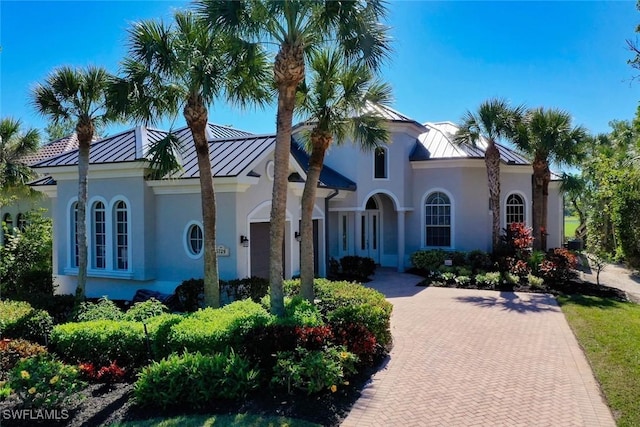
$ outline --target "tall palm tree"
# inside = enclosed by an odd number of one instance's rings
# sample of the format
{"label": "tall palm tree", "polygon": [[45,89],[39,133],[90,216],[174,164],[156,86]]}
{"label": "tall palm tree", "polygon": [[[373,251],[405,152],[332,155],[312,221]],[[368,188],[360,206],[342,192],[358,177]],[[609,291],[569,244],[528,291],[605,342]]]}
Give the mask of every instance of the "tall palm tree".
{"label": "tall palm tree", "polygon": [[29,129],[25,131],[21,130],[22,125],[21,121],[8,117],[0,120],[0,188],[4,191],[11,191],[23,189],[25,185],[33,176],[33,172],[22,160],[25,156],[34,152],[37,150],[40,142],[40,135],[37,129]]}
{"label": "tall palm tree", "polygon": [[554,163],[558,165],[573,165],[581,158],[583,151],[583,146],[589,137],[585,128],[581,126],[572,126],[571,114],[558,109],[551,109],[537,108],[527,112],[522,122],[518,127],[517,136],[514,141],[519,148],[533,158],[533,219],[532,224],[535,250],[547,250],[547,217],[548,187],[551,179],[550,164]]}
{"label": "tall palm tree", "polygon": [[487,174],[490,199],[490,206],[492,213],[492,250],[496,251],[500,243],[500,153],[496,143],[502,139],[508,139],[514,134],[516,124],[524,111],[524,107],[520,106],[511,109],[506,100],[497,98],[487,100],[481,104],[476,112],[467,111],[454,138],[456,144],[470,144],[477,147],[482,140],[486,144],[484,156]]}
{"label": "tall palm tree", "polygon": [[304,134],[310,156],[306,180],[302,198],[301,239],[301,292],[303,297],[310,301],[314,301],[314,290],[313,211],[316,195],[316,191],[326,152],[333,142],[335,137],[338,143],[350,138],[364,149],[372,149],[388,141],[389,133],[385,126],[384,119],[368,108],[369,104],[388,105],[391,101],[391,89],[389,85],[375,80],[369,68],[360,64],[350,66],[343,60],[344,56],[338,51],[321,50],[312,54],[309,63],[311,81],[308,86],[304,81],[300,86],[298,92],[299,114],[306,116],[309,123],[313,123],[312,129]]}
{"label": "tall palm tree", "polygon": [[39,113],[50,118],[55,123],[70,121],[75,122],[75,129],[78,140],[78,173],[79,177],[78,192],[77,238],[78,252],[78,283],[76,291],[76,299],[81,302],[85,297],[85,292],[87,273],[86,209],[88,189],[88,176],[90,145],[94,138],[96,126],[110,122],[114,119],[106,105],[106,90],[111,77],[104,68],[91,66],[84,68],[76,68],[64,66],[53,71],[46,79],[44,83],[36,86],[32,93],[32,102]]}
{"label": "tall palm tree", "polygon": [[196,0],[196,12],[209,24],[247,40],[275,45],[278,49],[273,66],[273,77],[278,96],[276,124],[276,146],[274,156],[275,169],[270,220],[270,285],[271,311],[278,315],[284,315],[283,282],[283,251],[292,121],[295,104],[297,87],[305,76],[305,55],[329,41],[343,48],[347,61],[361,61],[372,69],[377,69],[388,54],[390,45],[386,27],[379,22],[386,16],[386,8],[383,0],[354,1],[342,2],[327,0],[312,1],[304,0]]}
{"label": "tall palm tree", "polygon": [[176,12],[172,24],[166,26],[163,22],[145,21],[134,24],[129,31],[130,46],[129,55],[123,62],[124,77],[116,80],[111,91],[110,99],[114,109],[127,116],[149,123],[155,122],[166,116],[176,116],[180,109],[192,134],[198,162],[204,235],[204,287],[205,305],[217,308],[220,304],[218,265],[216,251],[216,201],[212,173],[209,144],[206,133],[208,121],[208,107],[218,98],[245,107],[251,100],[261,104],[270,98],[268,63],[266,55],[259,46],[241,42],[213,31],[211,27],[204,25],[189,12]]}

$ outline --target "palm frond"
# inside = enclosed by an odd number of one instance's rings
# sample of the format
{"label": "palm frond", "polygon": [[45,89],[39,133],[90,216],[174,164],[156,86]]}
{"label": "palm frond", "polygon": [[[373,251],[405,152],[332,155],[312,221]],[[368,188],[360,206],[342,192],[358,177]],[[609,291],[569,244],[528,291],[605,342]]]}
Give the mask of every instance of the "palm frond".
{"label": "palm frond", "polygon": [[152,170],[151,175],[152,179],[160,179],[168,175],[179,171],[182,167],[178,159],[179,154],[182,149],[181,144],[176,134],[169,130],[169,133],[164,137],[151,145],[148,153],[150,165]]}

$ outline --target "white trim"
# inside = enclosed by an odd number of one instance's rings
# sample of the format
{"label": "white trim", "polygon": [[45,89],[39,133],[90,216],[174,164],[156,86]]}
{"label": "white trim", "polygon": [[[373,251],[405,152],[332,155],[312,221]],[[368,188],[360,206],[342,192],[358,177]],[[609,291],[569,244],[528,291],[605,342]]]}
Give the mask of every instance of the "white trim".
{"label": "white trim", "polygon": [[[95,196],[88,200],[87,204],[89,215],[87,215],[87,225],[86,230],[88,231],[87,236],[87,270],[92,269],[95,271],[109,271],[113,270],[111,257],[108,253],[108,248],[112,247],[112,242],[110,230],[110,208],[109,204],[105,198],[101,196]],[[104,244],[105,248],[105,268],[96,268],[93,263],[95,255],[93,245],[95,229],[94,228],[94,205],[99,202],[103,203],[104,209],[104,226],[105,240]]]}
{"label": "white trim", "polygon": [[[455,218],[456,214],[455,207],[455,200],[450,192],[440,187],[435,187],[427,190],[423,195],[421,199],[421,240],[420,245],[421,249],[442,249],[451,250],[455,249]],[[425,210],[426,206],[426,200],[431,194],[437,192],[441,192],[449,197],[450,205],[450,246],[426,246],[426,214]]]}
{"label": "white trim", "polygon": [[273,181],[274,177],[274,172],[275,164],[273,160],[269,160],[266,164],[265,169],[265,173],[269,181]]}
{"label": "white trim", "polygon": [[[153,190],[154,195],[177,194],[199,194],[201,191],[200,183],[198,178],[184,178],[182,179],[160,180],[146,181],[146,184]],[[241,176],[232,178],[213,178],[216,193],[236,193],[245,192],[250,186],[258,183],[260,178],[254,177]]]}
{"label": "white trim", "polygon": [[[189,258],[196,260],[202,258],[204,251],[204,231],[203,224],[199,221],[191,220],[193,221],[188,222],[185,227],[183,233],[183,237],[182,241],[185,252]],[[189,232],[192,226],[197,226],[201,229],[203,236],[203,245],[199,253],[197,255],[191,250],[189,238],[190,240]]]}
{"label": "white trim", "polygon": [[[384,146],[380,146],[372,150],[372,159],[373,163],[372,172],[372,177],[373,181],[389,181],[390,177],[390,172],[389,168],[390,164],[389,159],[389,151],[388,147]],[[385,165],[384,167],[385,177],[381,178],[376,178],[376,151],[379,149],[383,150],[385,154],[384,155]]]}
{"label": "white trim", "polygon": [[[370,198],[378,194],[384,194],[390,197],[394,204],[394,210],[399,210],[400,203],[398,199],[391,191],[384,189],[375,189],[368,193],[366,197],[364,198],[362,203],[360,207],[355,209],[366,210],[366,204],[369,199]],[[379,205],[379,199],[376,199],[376,200]]]}
{"label": "white trim", "polygon": [[67,219],[66,223],[67,223],[66,233],[67,247],[66,266],[65,273],[67,269],[71,270],[74,269],[77,271],[78,266],[73,266],[72,260],[75,260],[75,242],[73,242],[72,236],[75,232],[75,215],[72,215],[71,208],[78,200],[77,196],[70,198],[67,204],[65,212],[65,216]]}

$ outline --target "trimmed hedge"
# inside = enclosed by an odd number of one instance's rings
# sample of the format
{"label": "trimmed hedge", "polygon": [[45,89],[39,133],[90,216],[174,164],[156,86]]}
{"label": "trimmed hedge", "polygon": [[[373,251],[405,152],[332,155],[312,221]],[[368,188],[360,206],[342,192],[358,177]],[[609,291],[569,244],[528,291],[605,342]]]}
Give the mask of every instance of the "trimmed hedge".
{"label": "trimmed hedge", "polygon": [[142,323],[136,322],[105,320],[96,320],[85,322],[65,324],[56,326],[51,333],[51,344],[55,352],[66,361],[72,363],[92,363],[97,366],[107,366],[114,360],[121,366],[128,368],[140,367],[148,362],[148,354],[146,344],[146,340]]}
{"label": "trimmed hedge", "polygon": [[20,338],[36,342],[43,344],[47,344],[53,325],[53,319],[46,311],[34,309],[31,305],[26,302],[18,301],[0,301],[0,337],[5,338]]}
{"label": "trimmed hedge", "polygon": [[211,353],[225,351],[229,346],[233,346],[239,343],[243,335],[253,327],[270,323],[274,319],[261,305],[249,300],[238,301],[219,309],[209,308],[197,311],[171,327],[167,335],[166,347],[169,352],[179,352],[188,351],[192,352],[201,351],[205,353]]}
{"label": "trimmed hedge", "polygon": [[245,395],[258,387],[259,372],[251,366],[247,359],[232,352],[207,355],[196,353],[173,354],[169,357],[144,368],[134,386],[134,394],[136,402],[142,406],[158,406],[164,408],[171,406],[185,406],[198,408],[203,406],[215,399],[236,399]]}

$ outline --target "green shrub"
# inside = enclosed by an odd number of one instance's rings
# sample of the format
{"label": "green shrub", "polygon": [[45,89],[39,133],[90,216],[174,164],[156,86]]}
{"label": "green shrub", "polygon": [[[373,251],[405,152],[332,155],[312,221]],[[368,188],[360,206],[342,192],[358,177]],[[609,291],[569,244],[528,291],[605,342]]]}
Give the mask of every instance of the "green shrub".
{"label": "green shrub", "polygon": [[519,284],[520,279],[518,275],[510,273],[511,272],[505,272],[504,275],[504,279],[507,284],[511,285],[515,285]]}
{"label": "green shrub", "polygon": [[472,278],[466,275],[460,275],[455,278],[455,282],[459,285],[463,287],[468,286]]}
{"label": "green shrub", "polygon": [[356,372],[355,365],[358,359],[355,355],[346,351],[345,347],[330,347],[324,350],[310,350],[300,347],[293,351],[277,353],[277,360],[271,382],[273,386],[285,388],[290,394],[295,389],[305,391],[308,395],[327,389],[335,392],[338,386],[344,383],[346,378]]}
{"label": "green shrub", "polygon": [[354,324],[363,326],[373,334],[379,344],[383,346],[390,344],[392,339],[390,329],[390,311],[386,311],[384,307],[363,303],[365,304],[359,304],[342,306],[337,308],[328,314],[328,320],[333,325],[343,325]]}
{"label": "green shrub", "polygon": [[92,363],[97,366],[105,366],[114,361],[127,369],[142,366],[148,362],[148,358],[145,335],[142,323],[110,320],[95,320],[92,321],[59,325],[54,328],[51,335],[51,343],[54,350],[63,360],[73,363]]}
{"label": "green shrub", "polygon": [[9,374],[9,385],[16,394],[21,402],[25,407],[42,408],[58,408],[67,402],[70,396],[81,389],[84,385],[78,378],[78,371],[76,367],[63,364],[48,355],[39,355],[32,358],[25,359],[18,363]]}
{"label": "green shrub", "polygon": [[452,282],[455,280],[456,276],[457,275],[453,272],[443,272],[441,276],[444,280],[448,282]]}
{"label": "green shrub", "polygon": [[308,301],[299,296],[285,299],[285,318],[276,320],[281,324],[287,324],[297,326],[319,326],[323,324],[322,316],[318,308]]}
{"label": "green shrub", "polygon": [[48,342],[49,335],[53,326],[53,320],[49,314],[43,310],[36,310],[27,303],[20,301],[0,301],[0,336],[7,338],[20,338],[44,344]]}
{"label": "green shrub", "polygon": [[209,353],[225,351],[229,346],[233,346],[241,340],[243,334],[253,327],[266,324],[272,321],[272,317],[261,305],[249,300],[235,302],[222,308],[216,309],[209,308],[197,311],[178,323],[172,326],[167,337],[167,348],[175,352],[188,351],[200,351]]}
{"label": "green shrub", "polygon": [[537,289],[541,290],[544,289],[544,279],[536,276],[532,274],[527,275],[527,280],[529,284],[529,286],[533,289]]}
{"label": "green shrub", "polygon": [[530,270],[533,275],[537,275],[540,270],[540,264],[544,261],[546,254],[544,251],[533,251],[530,257],[527,262]]}
{"label": "green shrub", "polygon": [[249,298],[255,302],[259,302],[268,292],[269,286],[269,282],[267,279],[256,277],[252,277],[250,278],[238,279],[227,281],[220,281],[221,293],[223,290],[231,301],[236,301]]}
{"label": "green shrub", "polygon": [[[149,300],[142,302],[138,302],[132,305],[123,315],[123,320],[128,321],[137,321],[141,322],[168,312],[168,308],[161,302],[154,298],[150,298]],[[111,320],[117,320],[116,318]]]}
{"label": "green shrub", "polygon": [[78,308],[74,316],[74,320],[77,322],[85,322],[97,320],[112,320],[116,321],[123,318],[123,314],[119,307],[117,307],[115,303],[104,296],[95,303],[91,302],[82,302]]}
{"label": "green shrub", "polygon": [[458,277],[459,276],[472,276],[473,272],[471,268],[465,267],[459,267],[457,270]]}
{"label": "green shrub", "polygon": [[11,395],[13,391],[7,383],[3,381],[0,381],[0,402],[6,399],[7,398]]}
{"label": "green shrub", "polygon": [[429,271],[433,271],[438,270],[439,267],[444,265],[444,262],[448,255],[442,250],[438,249],[436,250],[423,250],[415,252],[411,256],[411,261],[414,267],[418,269]]}
{"label": "green shrub", "polygon": [[346,256],[340,259],[341,271],[341,275],[349,279],[366,280],[375,273],[375,262],[372,258],[356,256]]}
{"label": "green shrub", "polygon": [[47,349],[43,346],[26,340],[20,339],[13,340],[5,339],[0,341],[0,380],[6,380],[5,375],[22,359],[24,359],[47,353]]}
{"label": "green shrub", "polygon": [[72,319],[75,302],[75,295],[67,294],[45,295],[47,294],[34,294],[26,297],[25,299],[32,307],[47,311],[52,316],[54,324],[66,323]]}
{"label": "green shrub", "polygon": [[169,335],[173,326],[185,319],[185,315],[171,314],[165,314],[146,320],[147,330],[149,335],[152,352],[154,360],[158,360],[169,355],[171,351],[167,344]]}
{"label": "green shrub", "polygon": [[485,283],[490,286],[495,287],[499,285],[501,281],[502,277],[500,272],[489,272],[485,274]]}
{"label": "green shrub", "polygon": [[0,246],[0,294],[13,298],[26,299],[30,296],[42,294],[52,296],[55,289],[52,278],[52,220],[44,217],[41,210],[27,213],[27,226],[22,232],[17,229],[12,233],[5,233],[5,239],[4,246]]}
{"label": "green shrub", "polygon": [[207,355],[196,353],[172,354],[167,358],[143,368],[134,386],[134,394],[136,402],[142,406],[158,406],[163,408],[173,406],[203,407],[214,399],[236,399],[244,396],[258,386],[258,371],[252,368],[248,361],[243,357],[232,352]]}
{"label": "green shrub", "polygon": [[201,308],[204,308],[204,279],[191,279],[183,281],[175,290],[175,308],[177,311],[188,312],[194,312]]}
{"label": "green shrub", "polygon": [[481,250],[473,250],[467,254],[467,262],[473,271],[477,273],[481,270],[487,270],[491,269],[493,264],[491,257],[488,253]]}
{"label": "green shrub", "polygon": [[474,278],[476,283],[478,287],[482,288],[483,287],[489,287],[488,280],[486,273],[480,273],[482,274],[477,274]]}

